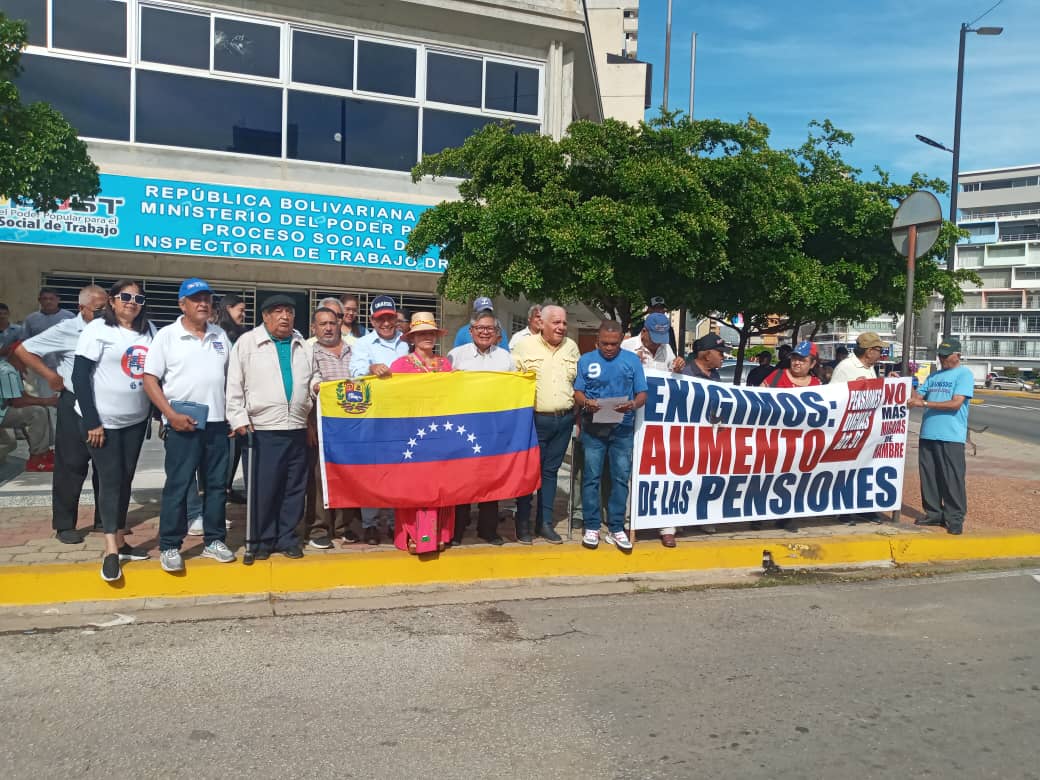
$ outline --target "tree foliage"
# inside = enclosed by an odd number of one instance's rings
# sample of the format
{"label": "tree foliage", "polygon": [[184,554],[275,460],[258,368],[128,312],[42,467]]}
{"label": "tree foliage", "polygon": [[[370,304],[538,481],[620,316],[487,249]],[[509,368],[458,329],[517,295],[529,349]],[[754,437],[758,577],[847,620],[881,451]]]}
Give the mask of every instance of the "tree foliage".
{"label": "tree foliage", "polygon": [[[841,155],[854,139],[828,122],[812,123],[807,141],[796,150],[770,148],[768,127],[752,118],[738,123],[697,120],[667,112],[638,128],[615,121],[574,123],[561,141],[535,135],[514,135],[507,126],[487,126],[458,147],[427,157],[413,169],[413,178],[466,175],[459,185],[460,198],[425,211],[410,238],[408,252],[415,257],[437,244],[448,263],[439,291],[458,300],[482,294],[589,303],[626,324],[653,295],[665,295],[670,307],[724,319],[742,313],[741,352],[752,335],[790,330],[807,322],[865,319],[880,313],[902,311],[905,297],[905,260],[893,249],[889,228],[899,200],[918,188],[946,191],[944,183],[915,175],[907,184],[896,184],[880,169],[867,181]],[[975,278],[969,271],[949,274],[935,262],[957,229],[948,223],[930,255],[918,261],[914,292],[917,309],[936,291],[959,302],[961,282]]]}
{"label": "tree foliage", "polygon": [[41,211],[54,210],[61,201],[96,195],[100,189],[97,168],[89,158],[86,145],[77,136],[76,132],[56,110],[43,103],[23,104],[13,80],[20,71],[19,60],[27,39],[24,23],[6,18],[0,13],[0,195],[30,201]]}

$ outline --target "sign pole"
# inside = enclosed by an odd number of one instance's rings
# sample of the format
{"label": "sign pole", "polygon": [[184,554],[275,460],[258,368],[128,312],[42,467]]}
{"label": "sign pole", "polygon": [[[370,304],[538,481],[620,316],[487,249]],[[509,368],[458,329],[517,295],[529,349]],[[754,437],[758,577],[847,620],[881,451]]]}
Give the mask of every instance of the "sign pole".
{"label": "sign pole", "polygon": [[911,321],[913,316],[916,247],[917,241],[917,225],[912,224],[908,226],[907,286],[903,327],[902,350],[902,376],[910,376],[910,353],[912,341]]}

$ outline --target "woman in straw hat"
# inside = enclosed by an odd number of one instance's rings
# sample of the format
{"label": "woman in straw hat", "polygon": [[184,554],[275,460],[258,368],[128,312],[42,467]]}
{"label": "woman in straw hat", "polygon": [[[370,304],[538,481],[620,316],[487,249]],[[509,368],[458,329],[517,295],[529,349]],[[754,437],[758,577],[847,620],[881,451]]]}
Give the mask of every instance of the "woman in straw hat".
{"label": "woman in straw hat", "polygon": [[[441,551],[451,542],[454,532],[454,506],[423,509],[395,509],[394,542],[396,547],[416,554],[418,544],[436,542],[436,550]],[[452,365],[447,359],[434,353],[437,340],[447,332],[439,327],[432,312],[417,312],[411,316],[410,327],[402,336],[414,349],[410,354],[397,358],[390,366],[391,373],[428,373],[452,371]]]}

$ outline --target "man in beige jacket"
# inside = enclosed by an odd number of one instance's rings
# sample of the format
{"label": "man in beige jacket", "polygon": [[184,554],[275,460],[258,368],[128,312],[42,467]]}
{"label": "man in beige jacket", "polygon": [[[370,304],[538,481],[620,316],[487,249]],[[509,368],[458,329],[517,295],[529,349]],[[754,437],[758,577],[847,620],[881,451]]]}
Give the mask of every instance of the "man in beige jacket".
{"label": "man in beige jacket", "polygon": [[310,390],[313,376],[312,348],[294,328],[295,308],[293,299],[285,295],[273,295],[264,301],[261,308],[263,324],[242,335],[232,349],[228,369],[227,392],[227,418],[234,434],[241,435],[251,432],[253,445],[248,457],[253,459],[249,486],[252,518],[246,560],[265,560],[276,550],[291,558],[301,558],[303,554],[295,528],[304,511],[307,468],[307,420],[313,403]]}

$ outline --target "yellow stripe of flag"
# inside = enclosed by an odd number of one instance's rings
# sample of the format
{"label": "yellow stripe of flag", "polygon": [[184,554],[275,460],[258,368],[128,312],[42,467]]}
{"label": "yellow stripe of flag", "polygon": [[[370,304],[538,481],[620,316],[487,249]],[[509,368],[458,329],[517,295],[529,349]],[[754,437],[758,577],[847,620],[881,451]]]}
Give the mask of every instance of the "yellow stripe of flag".
{"label": "yellow stripe of flag", "polygon": [[359,419],[370,418],[395,418],[449,415],[502,411],[533,406],[535,391],[534,373],[461,372],[418,374],[397,374],[385,379],[370,376],[357,379],[322,383],[319,391],[320,413],[324,417]]}

